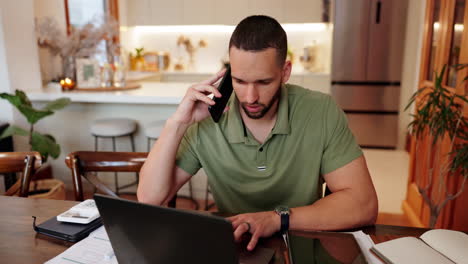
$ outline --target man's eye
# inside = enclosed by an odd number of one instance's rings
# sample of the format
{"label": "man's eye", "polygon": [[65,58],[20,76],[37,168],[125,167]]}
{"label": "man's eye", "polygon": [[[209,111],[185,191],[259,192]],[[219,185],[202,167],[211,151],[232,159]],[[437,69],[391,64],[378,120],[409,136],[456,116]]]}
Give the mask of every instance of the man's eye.
{"label": "man's eye", "polygon": [[244,84],[245,82],[241,80],[237,80],[235,81],[239,84]]}
{"label": "man's eye", "polygon": [[259,84],[266,85],[270,84],[272,82],[270,81],[259,81]]}

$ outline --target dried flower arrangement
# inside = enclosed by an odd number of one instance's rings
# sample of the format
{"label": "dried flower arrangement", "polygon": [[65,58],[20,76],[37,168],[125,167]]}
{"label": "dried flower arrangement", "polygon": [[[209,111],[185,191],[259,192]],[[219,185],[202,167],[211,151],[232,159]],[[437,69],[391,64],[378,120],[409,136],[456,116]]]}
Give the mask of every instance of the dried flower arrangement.
{"label": "dried flower arrangement", "polygon": [[199,48],[203,48],[207,47],[207,43],[205,40],[201,39],[199,40],[198,45],[197,47],[192,44],[192,42],[190,38],[183,35],[180,35],[177,40],[177,45],[179,46],[183,46],[186,48],[185,49],[189,55],[190,61],[190,67],[194,67],[194,57],[196,52]]}
{"label": "dried flower arrangement", "polygon": [[97,18],[90,22],[79,28],[71,27],[69,35],[63,31],[59,26],[56,20],[50,17],[43,17],[45,18],[36,19],[36,33],[39,46],[49,49],[52,55],[59,55],[62,59],[68,57],[89,57],[95,54],[101,40],[107,40],[106,47],[111,56],[119,53],[119,44],[116,40],[119,35],[119,23],[112,17]]}

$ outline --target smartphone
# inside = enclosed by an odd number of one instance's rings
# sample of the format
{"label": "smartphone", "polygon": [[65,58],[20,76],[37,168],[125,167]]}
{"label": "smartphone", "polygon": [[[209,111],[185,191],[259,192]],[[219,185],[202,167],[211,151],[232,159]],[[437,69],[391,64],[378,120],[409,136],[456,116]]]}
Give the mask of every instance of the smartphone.
{"label": "smartphone", "polygon": [[216,105],[212,105],[208,107],[208,109],[212,117],[213,121],[217,123],[221,117],[223,113],[229,99],[231,95],[233,90],[231,72],[230,66],[228,66],[226,72],[221,81],[218,87],[218,89],[222,96],[220,97],[214,97],[213,99]]}

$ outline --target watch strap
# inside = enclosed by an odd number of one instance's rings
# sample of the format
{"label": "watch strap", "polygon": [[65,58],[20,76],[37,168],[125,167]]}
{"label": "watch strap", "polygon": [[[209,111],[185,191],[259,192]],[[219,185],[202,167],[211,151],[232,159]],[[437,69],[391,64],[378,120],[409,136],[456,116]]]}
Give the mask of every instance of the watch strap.
{"label": "watch strap", "polygon": [[281,219],[281,223],[280,232],[283,233],[287,232],[289,228],[289,214],[287,213],[284,213],[280,214]]}

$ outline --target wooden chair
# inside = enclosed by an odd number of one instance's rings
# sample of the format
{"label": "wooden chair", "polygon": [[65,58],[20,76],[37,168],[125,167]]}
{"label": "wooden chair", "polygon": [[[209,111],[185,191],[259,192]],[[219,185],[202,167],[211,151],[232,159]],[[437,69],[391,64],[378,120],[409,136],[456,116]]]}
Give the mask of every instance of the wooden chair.
{"label": "wooden chair", "polygon": [[[84,198],[81,177],[87,179],[96,189],[105,194],[116,197],[118,196],[115,192],[99,180],[95,174],[89,172],[139,172],[149,153],[143,152],[103,152],[81,151],[77,151],[69,154],[66,158],[66,164],[71,169],[73,181],[75,200],[79,201],[83,201]],[[176,196],[169,203],[169,207],[175,207]]]}
{"label": "wooden chair", "polygon": [[10,196],[18,194],[18,196],[23,197],[27,197],[29,189],[30,182],[33,176],[37,170],[41,167],[42,163],[42,159],[40,153],[36,152],[0,152],[0,174],[5,173],[14,173],[21,172],[21,176],[5,193],[5,195]]}

